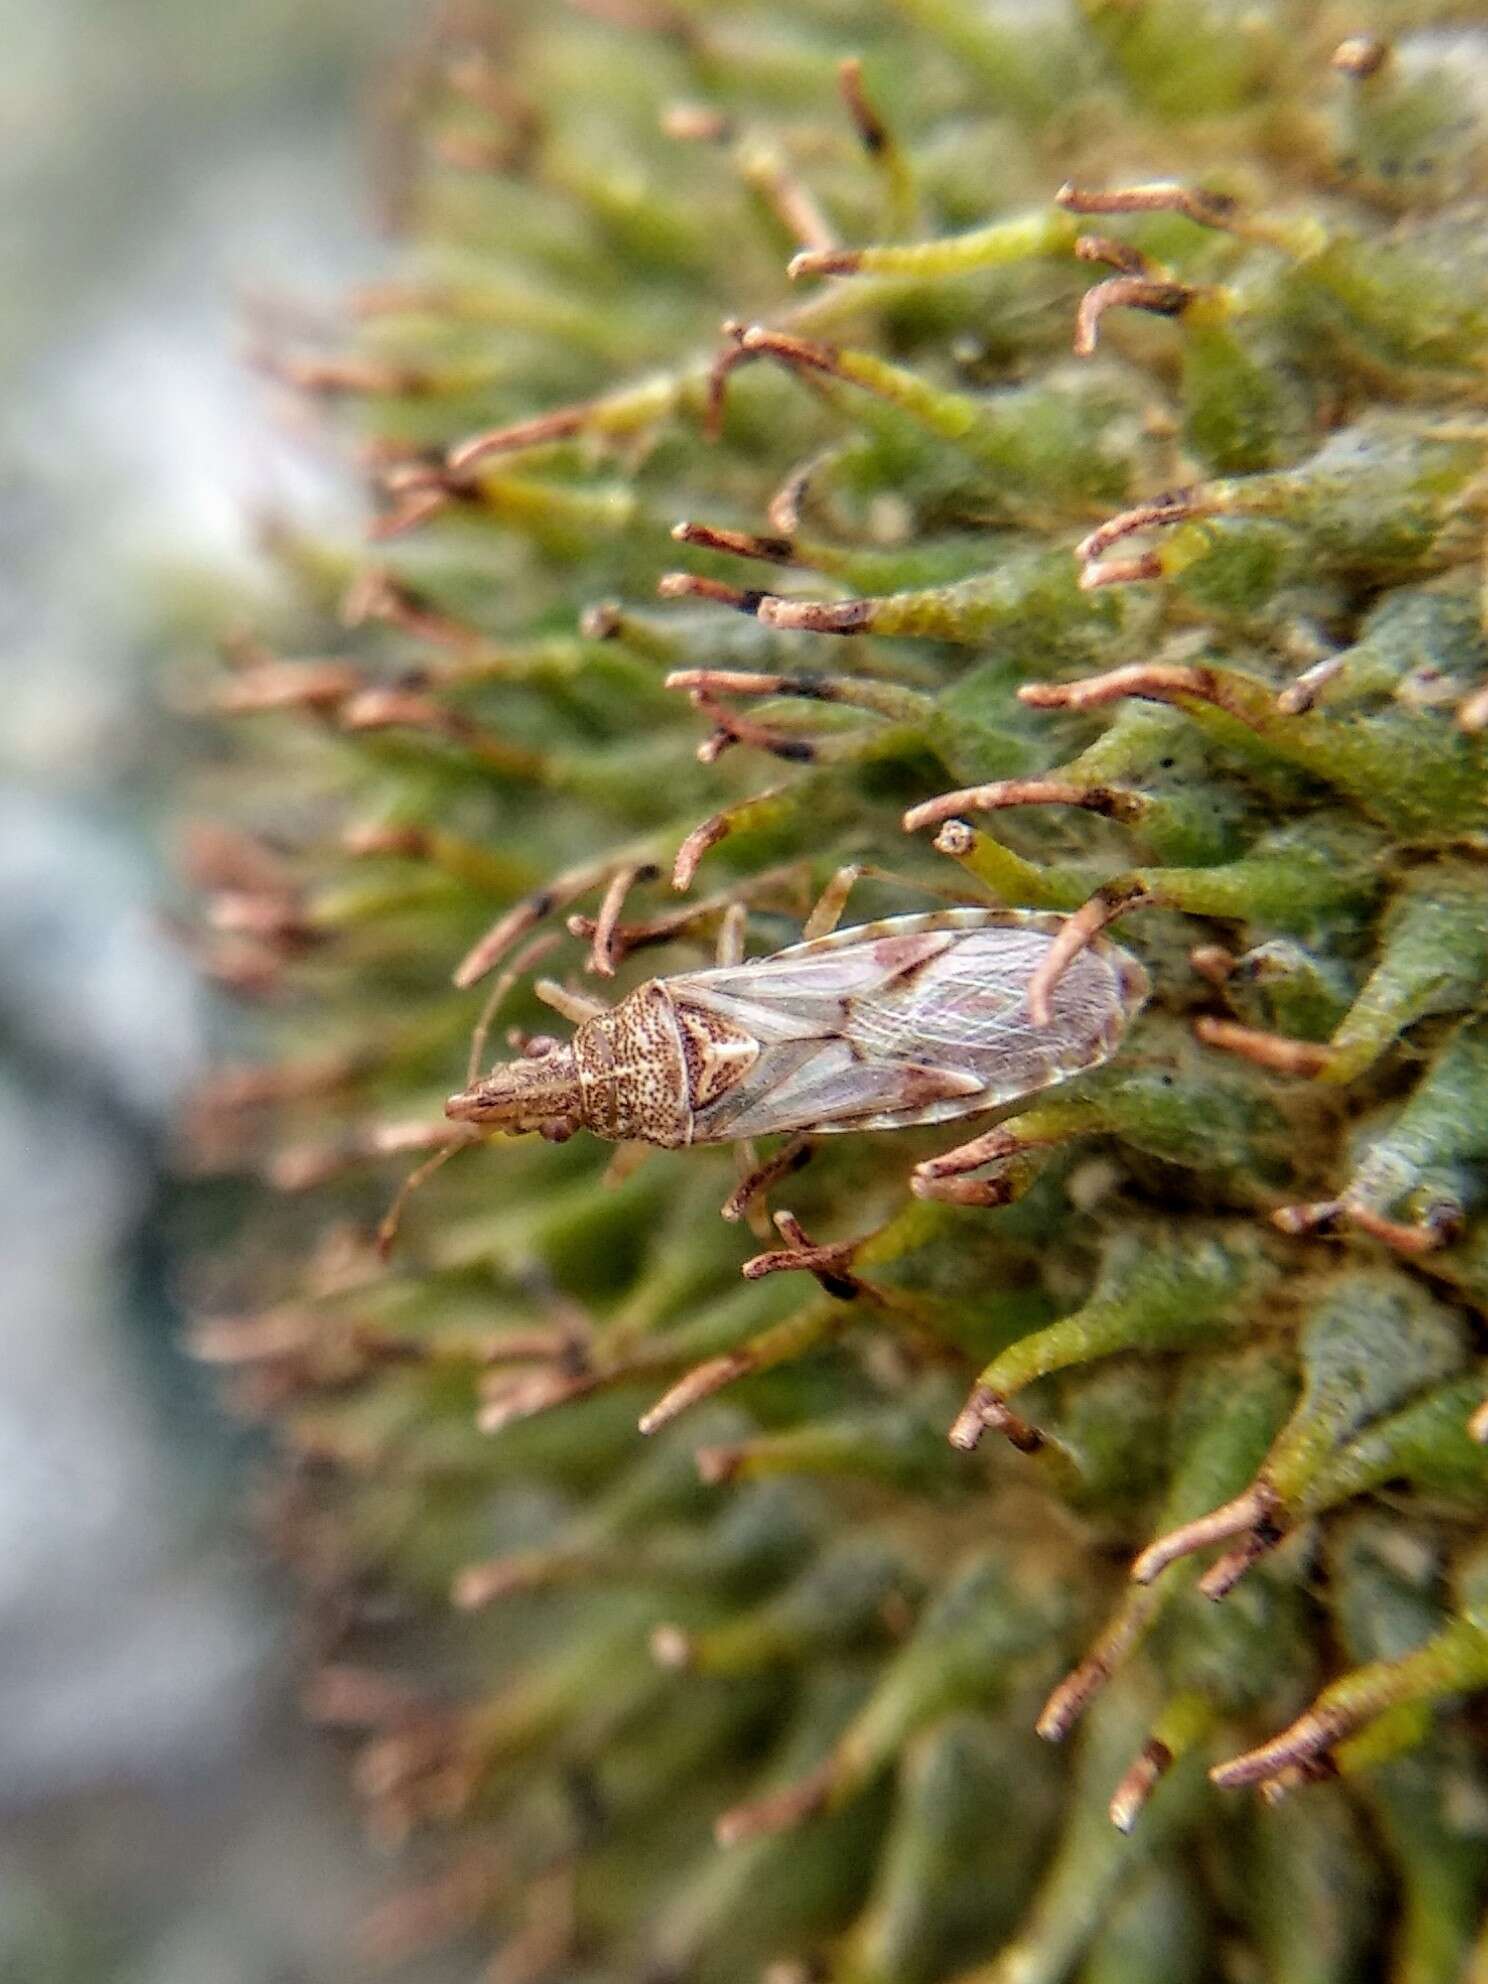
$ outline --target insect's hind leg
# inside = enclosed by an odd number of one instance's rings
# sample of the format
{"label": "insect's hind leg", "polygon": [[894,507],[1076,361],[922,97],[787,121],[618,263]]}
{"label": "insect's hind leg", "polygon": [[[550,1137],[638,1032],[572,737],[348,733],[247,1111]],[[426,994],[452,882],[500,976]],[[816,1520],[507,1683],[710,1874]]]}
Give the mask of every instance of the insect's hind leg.
{"label": "insect's hind leg", "polygon": [[775,1185],[800,1170],[810,1160],[814,1147],[808,1134],[798,1132],[767,1158],[759,1161],[752,1142],[744,1142],[736,1146],[740,1182],[721,1207],[721,1217],[733,1223],[745,1217],[758,1238],[769,1237],[770,1230],[768,1210],[763,1202],[765,1194]]}
{"label": "insect's hind leg", "polygon": [[[1032,1154],[1038,1145],[1058,1138],[1027,1139],[1005,1123],[916,1165],[910,1175],[911,1190],[918,1198],[983,1207],[996,1207],[1011,1203],[1022,1196],[1037,1175],[1038,1161]],[[993,1162],[999,1165],[995,1175],[979,1178],[967,1175]]]}

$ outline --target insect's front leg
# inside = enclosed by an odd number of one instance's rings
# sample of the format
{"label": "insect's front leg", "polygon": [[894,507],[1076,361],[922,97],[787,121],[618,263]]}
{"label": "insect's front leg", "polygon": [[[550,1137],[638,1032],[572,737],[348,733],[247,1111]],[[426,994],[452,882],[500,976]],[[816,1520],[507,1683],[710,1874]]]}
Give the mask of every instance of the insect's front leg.
{"label": "insect's front leg", "polygon": [[[985,1207],[1005,1206],[1020,1197],[1031,1182],[1037,1167],[1030,1154],[1041,1142],[1054,1142],[1058,1138],[1032,1139],[1020,1135],[1006,1123],[916,1165],[910,1177],[911,1190],[918,1198]],[[999,1163],[999,1169],[993,1176],[978,1178],[967,1175],[990,1163]]]}
{"label": "insect's front leg", "polygon": [[617,1146],[602,1175],[602,1183],[608,1190],[617,1188],[638,1171],[655,1153],[653,1145],[632,1141],[622,1143]]}
{"label": "insect's front leg", "polygon": [[613,977],[625,949],[619,938],[620,920],[628,895],[637,884],[656,879],[660,871],[653,862],[630,863],[616,870],[607,883],[597,916],[593,919],[575,915],[567,920],[571,934],[590,938],[590,950],[587,966],[588,971],[606,977]]}
{"label": "insect's front leg", "polygon": [[[721,892],[675,908],[664,910],[633,923],[614,923],[604,936],[608,956],[614,964],[641,948],[678,941],[697,933],[717,918],[720,925],[730,909],[756,895],[773,891],[790,882],[807,866],[803,860],[768,869]],[[594,943],[601,934],[601,918],[575,914],[567,920],[570,933]],[[721,954],[719,963],[738,961]],[[715,936],[715,943],[722,939],[721,929]]]}
{"label": "insect's front leg", "polygon": [[537,998],[574,1024],[580,1024],[609,1010],[605,1002],[585,993],[573,990],[552,979],[544,978],[536,981],[532,989]]}

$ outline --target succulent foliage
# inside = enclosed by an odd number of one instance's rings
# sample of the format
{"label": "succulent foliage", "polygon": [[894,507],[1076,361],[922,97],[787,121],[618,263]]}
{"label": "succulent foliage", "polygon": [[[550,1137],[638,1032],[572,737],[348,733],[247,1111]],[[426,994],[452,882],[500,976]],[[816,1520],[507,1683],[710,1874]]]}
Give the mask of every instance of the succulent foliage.
{"label": "succulent foliage", "polygon": [[[314,1712],[359,1733],[354,1775],[375,1826],[428,1859],[374,1928],[384,1950],[467,1929],[499,1949],[493,1979],[1195,1984],[1447,1984],[1488,1975],[1488,1547],[1488,659],[1483,580],[1488,497],[1488,31],[1449,7],[1259,1],[511,0],[444,10],[399,78],[381,162],[406,238],[394,279],[358,295],[344,338],[265,332],[259,359],[363,466],[375,496],[368,546],[273,530],[297,603],[214,676],[211,774],[190,843],[208,968],[263,1007],[269,1051],[213,1080],[193,1116],[198,1162],[272,1183],[203,1284],[198,1344],[276,1434],[272,1526],[308,1591]],[[1085,935],[1113,923],[1151,971],[1155,997],[1112,1062],[1004,1112],[992,1158],[951,1203],[907,1190],[943,1129],[831,1138],[783,1160],[755,1236],[717,1213],[739,1176],[727,1149],[619,1155],[593,1139],[490,1138],[415,1194],[388,1260],[375,1233],[402,1167],[470,1137],[442,1117],[475,1024],[544,1030],[534,976],[605,992],[706,962],[734,904],[755,955],[781,948],[842,865],[861,869],[846,921],[950,901],[1070,911]]]}

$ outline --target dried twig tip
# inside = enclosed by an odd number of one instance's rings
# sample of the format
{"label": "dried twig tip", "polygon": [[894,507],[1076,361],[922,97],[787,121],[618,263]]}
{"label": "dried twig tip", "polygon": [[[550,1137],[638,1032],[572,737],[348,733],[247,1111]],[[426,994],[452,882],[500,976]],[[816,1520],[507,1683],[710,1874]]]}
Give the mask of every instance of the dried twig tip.
{"label": "dried twig tip", "polygon": [[808,250],[795,255],[788,264],[787,272],[793,282],[806,276],[849,275],[858,273],[862,264],[861,251],[844,248],[826,250]]}
{"label": "dried twig tip", "polygon": [[652,1408],[643,1415],[638,1423],[640,1432],[648,1436],[660,1430],[691,1407],[714,1395],[736,1379],[746,1374],[750,1367],[749,1359],[738,1352],[713,1357],[696,1366],[668,1389]]}
{"label": "dried twig tip", "polygon": [[1160,1537],[1139,1554],[1132,1566],[1131,1576],[1137,1584],[1151,1584],[1170,1564],[1210,1545],[1228,1540],[1269,1521],[1275,1508],[1275,1495],[1264,1483],[1255,1483],[1238,1497]]}
{"label": "dried twig tip", "polygon": [[1038,1452],[1044,1443],[1043,1435],[1028,1422],[1012,1412],[1004,1399],[985,1385],[977,1384],[953,1422],[948,1434],[949,1443],[963,1451],[970,1451],[977,1447],[985,1430],[994,1430],[1004,1435],[1015,1448],[1026,1453]]}
{"label": "dried twig tip", "polygon": [[833,1770],[830,1760],[804,1779],[749,1804],[738,1806],[721,1815],[714,1825],[717,1844],[725,1848],[792,1828],[825,1808],[832,1790]]}
{"label": "dried twig tip", "polygon": [[1131,1833],[1140,1814],[1173,1761],[1173,1752],[1160,1738],[1150,1737],[1144,1744],[1139,1754],[1120,1781],[1113,1795],[1109,1809],[1112,1824],[1123,1834]]}
{"label": "dried twig tip", "polygon": [[1046,1741],[1061,1742],[1111,1676],[1108,1662],[1098,1655],[1092,1655],[1083,1661],[1051,1692],[1036,1722],[1036,1733]]}
{"label": "dried twig tip", "polygon": [[1355,1718],[1342,1710],[1312,1708],[1278,1736],[1248,1752],[1214,1767],[1209,1774],[1214,1784],[1229,1789],[1256,1784],[1314,1764],[1355,1727]]}
{"label": "dried twig tip", "polygon": [[1067,211],[1082,214],[1176,212],[1203,226],[1233,231],[1237,224],[1236,203],[1227,195],[1190,187],[1171,181],[1158,181],[1105,190],[1085,189],[1067,181],[1055,194],[1056,203]]}
{"label": "dried twig tip", "polygon": [[1378,74],[1389,58],[1390,50],[1388,42],[1376,35],[1358,34],[1347,38],[1338,45],[1331,59],[1331,66],[1337,72],[1357,81],[1367,80]]}

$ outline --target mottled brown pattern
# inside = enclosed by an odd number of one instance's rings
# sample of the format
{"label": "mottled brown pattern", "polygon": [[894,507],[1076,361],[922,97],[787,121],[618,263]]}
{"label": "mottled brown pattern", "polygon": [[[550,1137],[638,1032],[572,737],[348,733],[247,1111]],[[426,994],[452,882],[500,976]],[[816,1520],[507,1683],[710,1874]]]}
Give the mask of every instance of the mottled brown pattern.
{"label": "mottled brown pattern", "polygon": [[769,958],[651,981],[579,1026],[571,1046],[500,1069],[447,1106],[452,1117],[516,1129],[587,1129],[603,1138],[673,1147],[803,1129],[826,1133],[901,1127],[971,1115],[1043,1089],[1109,1057],[1147,993],[1146,975],[1134,959],[1099,935],[1074,955],[1054,989],[1050,1025],[1037,1024],[1028,1010],[1029,976],[1070,922],[1060,915],[964,908],[884,919],[798,944]]}
{"label": "mottled brown pattern", "polygon": [[636,1140],[671,1148],[690,1142],[691,1112],[688,1102],[688,1072],[669,996],[661,982],[652,981],[634,990],[612,1010],[584,1023],[575,1033],[573,1047],[583,1104],[583,1125],[611,1141]]}
{"label": "mottled brown pattern", "polygon": [[581,1080],[572,1049],[558,1045],[543,1055],[520,1059],[497,1067],[477,1084],[446,1101],[446,1115],[456,1120],[517,1130],[535,1130],[546,1123],[563,1123],[576,1128],[583,1119]]}

